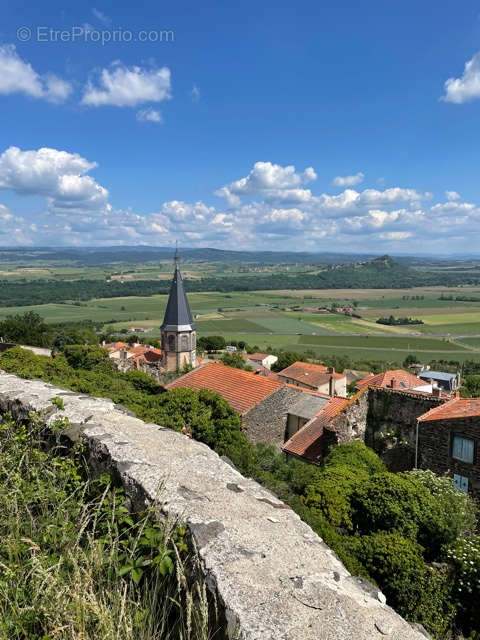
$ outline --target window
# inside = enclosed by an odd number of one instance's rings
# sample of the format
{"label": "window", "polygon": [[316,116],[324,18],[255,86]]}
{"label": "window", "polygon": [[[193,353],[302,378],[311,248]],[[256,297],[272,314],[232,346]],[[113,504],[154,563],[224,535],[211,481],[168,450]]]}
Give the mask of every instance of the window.
{"label": "window", "polygon": [[181,338],[181,351],[188,351],[188,336],[186,335],[182,335]]}
{"label": "window", "polygon": [[168,347],[170,351],[174,351],[175,349],[175,336],[172,334],[171,333],[168,337]]}
{"label": "window", "polygon": [[474,442],[472,439],[463,437],[463,436],[454,435],[453,439],[452,448],[452,457],[458,460],[468,463],[473,463],[474,455]]}
{"label": "window", "polygon": [[463,492],[467,493],[468,491],[468,478],[464,476],[458,474],[454,474],[454,478],[453,479],[455,488],[460,491]]}

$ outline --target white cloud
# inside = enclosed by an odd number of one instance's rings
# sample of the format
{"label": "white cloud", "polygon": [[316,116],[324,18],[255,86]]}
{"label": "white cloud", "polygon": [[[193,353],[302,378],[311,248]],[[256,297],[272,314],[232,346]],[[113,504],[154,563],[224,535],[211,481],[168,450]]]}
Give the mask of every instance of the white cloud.
{"label": "white cloud", "polygon": [[99,10],[95,8],[92,8],[92,13],[100,22],[106,26],[110,25],[112,21],[109,17]]}
{"label": "white cloud", "polygon": [[283,167],[269,162],[256,162],[248,175],[221,188],[214,193],[224,198],[233,206],[240,204],[240,195],[260,194],[273,199],[277,197],[289,198],[293,201],[311,196],[310,191],[297,188],[316,179],[317,175],[312,167],[308,167],[303,173],[297,173],[293,165]]}
{"label": "white cloud", "polygon": [[362,172],[358,172],[358,173],[354,175],[343,176],[338,176],[333,179],[333,185],[341,187],[349,187],[354,186],[362,182],[365,176]]}
{"label": "white cloud", "polygon": [[43,76],[37,73],[30,64],[22,59],[18,54],[14,45],[0,45],[0,94],[8,95],[15,93],[22,93],[31,97],[42,99],[55,103],[62,102],[66,100],[72,91],[72,86],[64,80],[50,73]]}
{"label": "white cloud", "polygon": [[410,232],[388,232],[384,233],[381,233],[379,236],[381,239],[394,241],[397,240],[404,240],[412,237],[413,234]]}
{"label": "white cloud", "polygon": [[190,96],[193,102],[197,102],[200,100],[201,94],[200,90],[196,84],[193,84],[192,88],[190,92]]}
{"label": "white cloud", "polygon": [[16,147],[10,147],[0,155],[0,189],[12,190],[21,195],[37,195],[46,196],[49,210],[56,213],[79,210],[105,211],[109,209],[108,201],[108,190],[96,183],[94,179],[85,174],[97,166],[95,162],[90,162],[78,154],[74,154],[49,148],[42,148],[35,150],[23,151]]}
{"label": "white cloud", "polygon": [[139,111],[136,117],[138,122],[146,122],[163,123],[163,118],[161,114],[158,110],[151,108],[147,108]]}
{"label": "white cloud", "polygon": [[461,197],[459,193],[455,191],[450,191],[446,190],[445,193],[447,200],[451,201],[455,201],[461,199]]}
{"label": "white cloud", "polygon": [[480,98],[480,52],[477,52],[465,65],[463,75],[459,78],[449,78],[445,83],[445,94],[442,99],[445,101],[460,104],[476,99]]}
{"label": "white cloud", "polygon": [[138,66],[126,67],[120,63],[116,63],[109,68],[103,69],[99,72],[95,83],[91,79],[86,86],[82,100],[82,104],[92,106],[111,105],[121,107],[132,107],[147,102],[161,102],[171,97],[171,76],[170,71],[167,67],[147,69]]}
{"label": "white cloud", "polygon": [[[232,183],[238,203],[224,208],[200,201],[188,202],[179,199],[164,202],[157,211],[142,213],[112,207],[108,202],[108,192],[89,174],[97,165],[78,154],[52,149],[25,151],[12,147],[0,155],[0,187],[20,194],[46,197],[46,207],[21,218],[0,205],[0,228],[10,230],[0,236],[0,243],[67,245],[143,244],[164,246],[178,239],[182,244],[236,249],[249,248],[304,250],[330,250],[385,251],[394,246],[402,246],[410,252],[442,249],[446,252],[464,251],[467,246],[473,250],[480,245],[480,206],[458,198],[426,204],[431,194],[413,188],[395,187],[383,191],[368,189],[360,192],[350,188],[337,195],[325,193],[318,195],[303,187],[306,181],[313,179],[312,171],[298,172],[270,163],[257,163],[246,178]],[[294,205],[287,199],[296,199]]]}

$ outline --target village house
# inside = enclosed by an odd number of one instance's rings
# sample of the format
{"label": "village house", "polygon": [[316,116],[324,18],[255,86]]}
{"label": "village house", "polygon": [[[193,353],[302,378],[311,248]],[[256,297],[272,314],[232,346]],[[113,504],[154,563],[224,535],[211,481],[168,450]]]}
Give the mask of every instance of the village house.
{"label": "village house", "polygon": [[346,375],[337,373],[333,367],[327,367],[322,365],[297,361],[277,374],[278,380],[285,383],[326,394],[330,396],[338,395],[345,397],[347,390],[347,382]]}
{"label": "village house", "polygon": [[288,439],[282,447],[282,451],[287,455],[287,459],[291,457],[301,459],[306,462],[319,465],[327,451],[328,443],[324,433],[334,416],[338,415],[347,404],[348,400],[339,396],[328,398],[315,414],[308,420],[296,431],[289,432]]}
{"label": "village house", "polygon": [[[306,407],[297,404],[298,400],[305,394],[305,390],[285,384],[273,378],[226,366],[218,362],[207,362],[165,386],[167,390],[183,387],[199,390],[206,389],[219,393],[233,408],[241,418],[246,435],[252,442],[273,444],[281,448],[287,435],[287,425],[290,418],[290,425],[306,419]],[[316,411],[320,405],[329,399],[315,394],[307,393],[307,395],[317,395],[319,399],[313,401],[312,412]]]}
{"label": "village house", "polygon": [[418,417],[416,459],[416,466],[422,469],[430,469],[438,475],[452,475],[455,485],[459,490],[472,493],[476,498],[480,500],[480,398],[462,398],[456,397],[441,405],[430,410]]}
{"label": "village house", "polygon": [[434,385],[402,369],[397,370],[389,370],[376,374],[371,374],[356,382],[355,388],[359,390],[369,386],[380,388],[387,388],[401,390],[414,390],[428,393],[432,393]]}
{"label": "village house", "polygon": [[418,375],[418,377],[426,382],[447,392],[454,392],[461,387],[460,373],[453,373],[434,371],[428,369],[421,371]]}
{"label": "village house", "polygon": [[253,369],[257,369],[262,367],[266,369],[270,370],[272,365],[278,361],[278,357],[272,354],[258,353],[247,354],[249,353],[243,355],[245,360],[248,365],[252,366]]}

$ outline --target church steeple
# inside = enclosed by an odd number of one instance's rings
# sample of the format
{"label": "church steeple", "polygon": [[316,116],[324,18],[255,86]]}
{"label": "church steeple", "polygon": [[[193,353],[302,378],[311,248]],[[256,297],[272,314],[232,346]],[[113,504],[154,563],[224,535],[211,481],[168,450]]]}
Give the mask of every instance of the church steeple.
{"label": "church steeple", "polygon": [[168,370],[180,369],[187,365],[196,367],[196,327],[184,289],[179,263],[178,246],[175,251],[174,260],[175,268],[165,315],[161,328],[165,365]]}

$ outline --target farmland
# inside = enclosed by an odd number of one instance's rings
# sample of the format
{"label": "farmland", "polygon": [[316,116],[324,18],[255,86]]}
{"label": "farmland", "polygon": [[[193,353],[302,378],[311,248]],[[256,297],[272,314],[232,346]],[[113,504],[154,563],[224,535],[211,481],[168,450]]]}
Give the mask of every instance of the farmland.
{"label": "farmland", "polygon": [[[220,334],[258,347],[300,351],[318,356],[347,355],[356,360],[367,359],[400,362],[411,352],[424,360],[480,360],[480,261],[434,262],[424,259],[392,259],[387,256],[364,262],[358,260],[362,257],[346,256],[340,265],[329,255],[243,253],[186,249],[182,270],[199,335]],[[0,251],[0,320],[7,315],[36,311],[50,324],[92,323],[98,330],[124,336],[132,327],[152,329],[149,335],[159,338],[172,268],[172,249],[146,248],[68,249],[64,250]],[[388,324],[378,324],[377,319],[390,317],[394,320]],[[414,318],[418,323],[409,325],[402,319]],[[349,312],[333,311],[338,307],[349,308]],[[447,278],[456,273],[455,283]],[[422,280],[423,286],[414,285]]]}
{"label": "farmland", "polygon": [[[480,302],[465,302],[441,299],[442,294],[453,292],[443,287],[422,287],[413,289],[300,290],[252,291],[226,293],[212,292],[192,292],[188,296],[197,324],[199,334],[221,334],[228,338],[245,341],[262,349],[271,348],[307,352],[318,357],[333,355],[347,355],[356,360],[374,359],[386,362],[401,362],[410,352],[425,360],[480,360]],[[0,319],[8,315],[32,310],[37,312],[50,323],[93,321],[98,328],[121,332],[134,326],[152,329],[151,336],[157,338],[167,299],[167,295],[155,295],[92,299],[88,301],[0,308]],[[375,323],[379,316],[419,318],[425,324],[388,326]],[[355,317],[341,313],[315,313],[305,309],[330,308],[333,303],[354,308]],[[480,297],[480,287],[461,288],[461,294],[466,297]]]}

